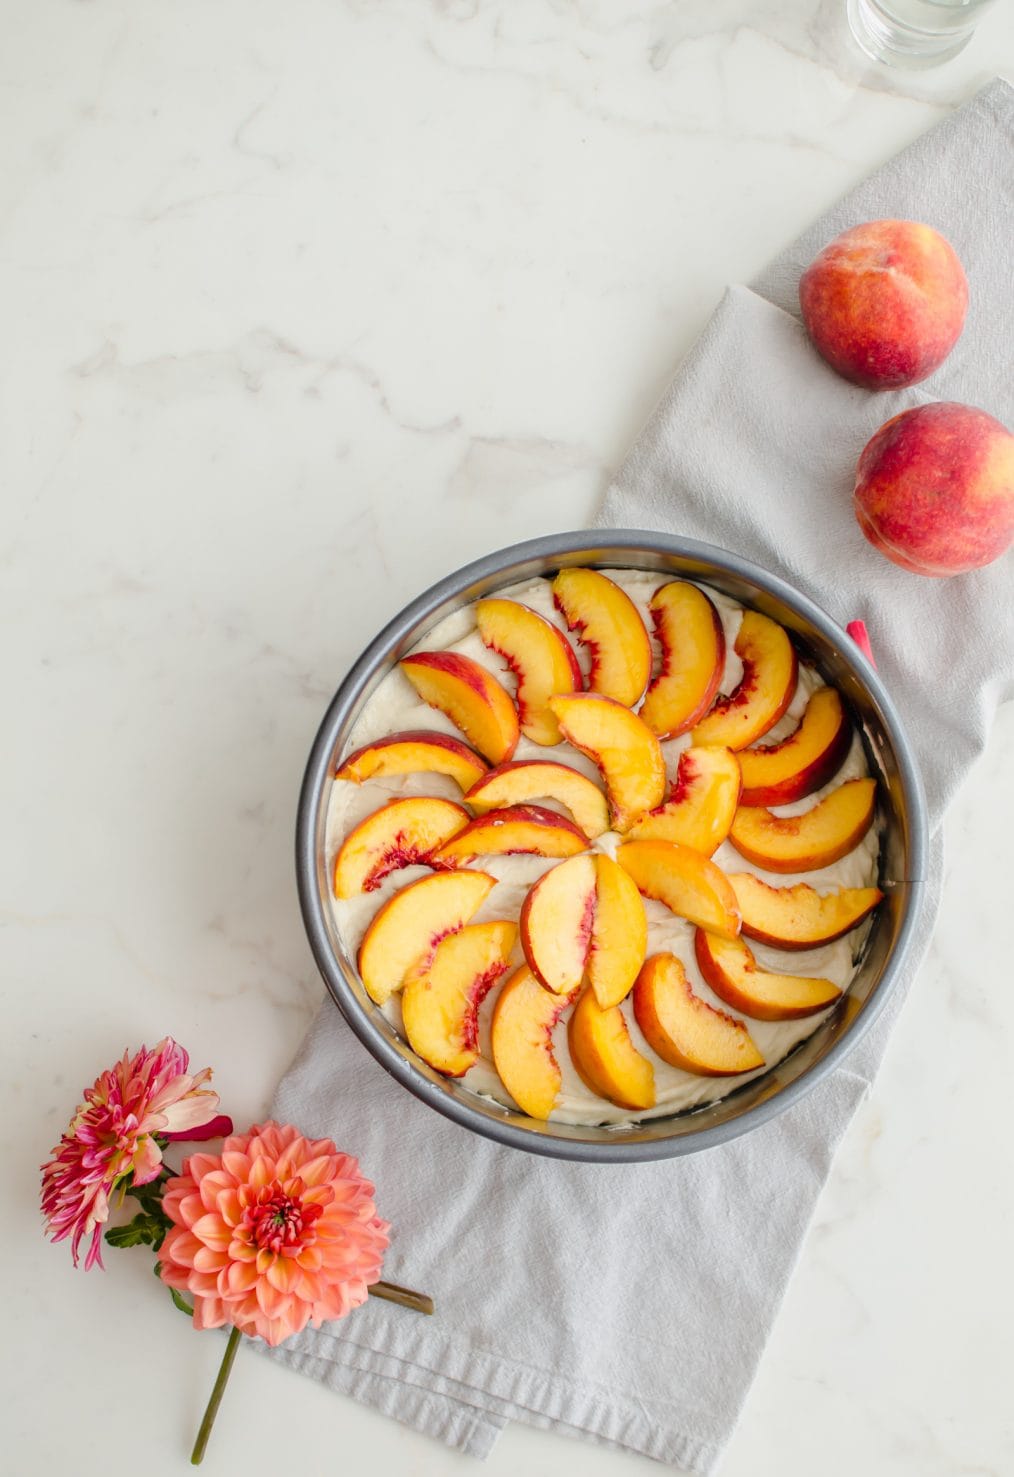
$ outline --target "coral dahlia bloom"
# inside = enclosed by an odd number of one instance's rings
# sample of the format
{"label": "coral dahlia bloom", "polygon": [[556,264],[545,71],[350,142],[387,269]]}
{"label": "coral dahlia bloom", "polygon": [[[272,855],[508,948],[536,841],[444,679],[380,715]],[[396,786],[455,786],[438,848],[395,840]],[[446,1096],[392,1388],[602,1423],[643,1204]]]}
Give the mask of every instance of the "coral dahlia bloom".
{"label": "coral dahlia bloom", "polygon": [[128,1052],[112,1069],[104,1072],[84,1094],[84,1100],[42,1171],[41,1205],[54,1243],[70,1235],[73,1264],[77,1265],[81,1238],[91,1236],[85,1259],[85,1270],[101,1262],[101,1237],[112,1191],[131,1175],[135,1184],[142,1185],[158,1177],[162,1161],[161,1147],[154,1136],[204,1138],[231,1131],[231,1120],[215,1117],[219,1096],[203,1086],[211,1077],[210,1068],[190,1076],[188,1053],[168,1036],[150,1051],[143,1046],[131,1057]]}
{"label": "coral dahlia bloom", "polygon": [[182,1175],[169,1181],[161,1204],[173,1224],[158,1254],[163,1281],[193,1298],[195,1327],[206,1328],[229,1324],[274,1346],[306,1326],[340,1318],[365,1301],[369,1285],[378,1281],[390,1227],[376,1215],[373,1185],[361,1175],[356,1159],[338,1151],[332,1140],[306,1140],[295,1128],[269,1122],[226,1140],[219,1155],[196,1153],[184,1162]]}

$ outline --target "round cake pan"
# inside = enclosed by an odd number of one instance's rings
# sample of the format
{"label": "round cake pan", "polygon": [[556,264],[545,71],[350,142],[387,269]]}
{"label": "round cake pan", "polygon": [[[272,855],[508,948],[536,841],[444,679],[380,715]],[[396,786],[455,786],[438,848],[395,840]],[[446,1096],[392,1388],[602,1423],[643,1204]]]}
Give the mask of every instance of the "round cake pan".
{"label": "round cake pan", "polygon": [[[322,721],[307,764],[298,807],[296,859],[300,903],[310,945],[329,992],[355,1034],[380,1063],[414,1095],[460,1125],[501,1144],[547,1156],[591,1162],[635,1161],[671,1157],[710,1148],[755,1128],[791,1106],[843,1062],[884,1008],[920,923],[927,855],[926,811],[920,779],[900,718],[877,674],[843,630],[815,604],[780,579],[741,558],[705,544],[657,533],[609,530],[548,536],[508,547],[464,567],[419,596],[374,638],[342,682]],[[799,651],[845,697],[865,745],[870,768],[879,781],[882,834],[880,864],[885,903],[877,910],[853,984],[834,1012],[811,1035],[769,1071],[713,1104],[636,1124],[593,1127],[537,1121],[473,1093],[420,1061],[368,996],[332,919],[324,841],[331,779],[364,704],[393,666],[453,609],[511,584],[572,566],[639,569],[702,582],[785,625]]]}

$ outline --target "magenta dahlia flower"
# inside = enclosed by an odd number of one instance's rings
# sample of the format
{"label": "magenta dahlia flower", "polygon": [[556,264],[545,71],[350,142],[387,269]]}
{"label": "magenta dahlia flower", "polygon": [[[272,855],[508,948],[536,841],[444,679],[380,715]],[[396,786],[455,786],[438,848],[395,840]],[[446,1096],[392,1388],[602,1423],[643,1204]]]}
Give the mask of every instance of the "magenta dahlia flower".
{"label": "magenta dahlia flower", "polygon": [[106,1070],[84,1094],[84,1100],[42,1171],[41,1205],[51,1239],[56,1242],[70,1236],[72,1256],[76,1267],[82,1238],[91,1237],[85,1256],[85,1269],[101,1265],[101,1230],[108,1217],[110,1196],[116,1188],[149,1183],[161,1173],[162,1150],[158,1139],[205,1139],[232,1132],[231,1119],[216,1116],[220,1097],[204,1085],[211,1077],[210,1068],[190,1076],[188,1053],[168,1036],[150,1051],[143,1047],[131,1057],[128,1052],[111,1070]]}

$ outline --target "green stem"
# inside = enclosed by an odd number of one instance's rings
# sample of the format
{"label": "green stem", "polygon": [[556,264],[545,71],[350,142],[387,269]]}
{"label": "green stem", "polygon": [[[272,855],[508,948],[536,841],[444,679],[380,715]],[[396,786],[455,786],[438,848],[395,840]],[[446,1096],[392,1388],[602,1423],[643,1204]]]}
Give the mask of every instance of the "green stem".
{"label": "green stem", "polygon": [[386,1281],[378,1281],[367,1288],[370,1295],[393,1302],[410,1309],[429,1315],[434,1313],[433,1299],[428,1296]]}
{"label": "green stem", "polygon": [[202,1462],[215,1419],[220,1405],[242,1335],[234,1325],[230,1332],[228,1341],[213,1389],[206,1408],[198,1433],[191,1457],[191,1465],[198,1465]]}

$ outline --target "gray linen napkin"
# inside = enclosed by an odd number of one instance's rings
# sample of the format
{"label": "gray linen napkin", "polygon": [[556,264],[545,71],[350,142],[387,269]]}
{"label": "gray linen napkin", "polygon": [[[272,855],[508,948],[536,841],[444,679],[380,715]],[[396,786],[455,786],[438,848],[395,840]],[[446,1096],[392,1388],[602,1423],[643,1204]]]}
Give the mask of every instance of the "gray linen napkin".
{"label": "gray linen napkin", "polygon": [[[890,1022],[881,1022],[842,1068],[781,1117],[729,1145],[681,1160],[649,1165],[582,1166],[546,1161],[486,1143],[417,1103],[364,1052],[331,1004],[325,1004],[278,1092],[273,1112],[358,1154],[377,1183],[379,1204],[395,1228],[385,1274],[435,1294],[439,1312],[431,1320],[373,1301],[342,1322],[302,1334],[272,1356],[463,1451],[485,1455],[509,1418],[561,1430],[707,1474],[733,1430],[837,1144],[878,1064]],[[598,525],[662,529],[708,540],[751,557],[812,595],[838,619],[865,618],[883,677],[899,703],[924,765],[934,825],[985,740],[995,705],[1014,692],[1014,597],[1009,560],[952,581],[929,581],[896,569],[868,547],[850,513],[851,474],[858,452],[877,425],[902,407],[944,395],[976,402],[1009,423],[1014,416],[1008,349],[1014,93],[998,81],[866,183],[784,255],[756,286],[730,290],[607,495]],[[851,387],[822,365],[795,318],[794,286],[801,266],[846,223],[887,215],[927,220],[949,235],[969,269],[973,307],[963,341],[944,369],[922,390],[882,396]],[[922,934],[927,944],[938,891],[934,884]]]}

